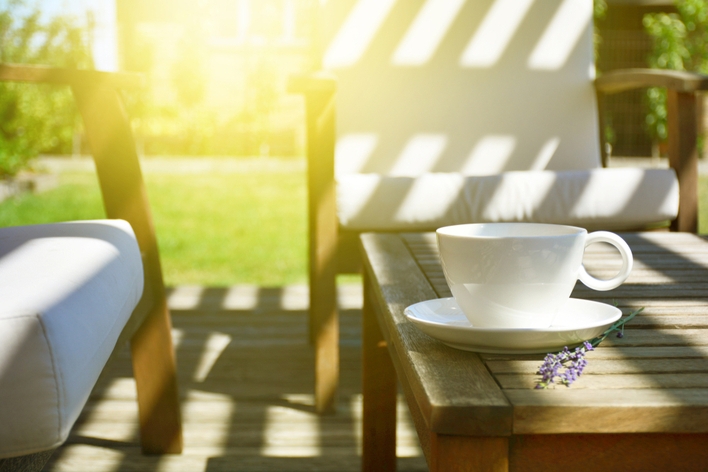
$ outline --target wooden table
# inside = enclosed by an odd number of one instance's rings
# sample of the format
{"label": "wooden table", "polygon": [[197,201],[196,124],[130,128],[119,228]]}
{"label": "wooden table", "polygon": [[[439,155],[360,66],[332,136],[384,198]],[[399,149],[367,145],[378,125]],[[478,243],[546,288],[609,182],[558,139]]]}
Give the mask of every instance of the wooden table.
{"label": "wooden table", "polygon": [[[630,278],[619,288],[609,292],[594,292],[579,284],[571,296],[618,304],[625,314],[640,306],[646,309],[628,324],[622,340],[612,335],[586,357],[590,361],[583,376],[570,387],[541,390],[534,389],[543,355],[497,355],[472,353],[450,348],[418,330],[403,314],[405,307],[420,301],[450,296],[438,259],[434,234],[363,234],[361,240],[365,264],[363,352],[364,437],[363,471],[395,470],[395,410],[397,386],[401,384],[431,471],[494,470],[552,471],[557,470],[708,470],[708,241],[688,233],[654,233],[622,234],[634,252],[635,264]],[[607,248],[589,247],[584,262],[594,275],[607,277],[619,268],[619,256]]]}

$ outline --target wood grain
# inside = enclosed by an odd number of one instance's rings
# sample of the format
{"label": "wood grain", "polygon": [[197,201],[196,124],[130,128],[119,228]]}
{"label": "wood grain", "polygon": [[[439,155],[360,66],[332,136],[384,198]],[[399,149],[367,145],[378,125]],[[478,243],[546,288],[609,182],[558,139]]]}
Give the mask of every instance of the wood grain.
{"label": "wood grain", "polygon": [[[546,392],[533,389],[540,377],[535,373],[542,362],[542,355],[481,355],[482,359],[515,409],[509,469],[527,470],[518,459],[532,452],[513,449],[521,444],[516,438],[520,435],[541,434],[558,439],[547,444],[563,444],[568,435],[593,432],[600,439],[623,433],[616,438],[633,444],[631,433],[650,433],[660,435],[680,433],[690,444],[694,444],[688,433],[705,434],[708,430],[708,320],[708,245],[703,237],[685,233],[630,233],[621,235],[632,248],[636,266],[625,284],[610,292],[595,292],[578,283],[571,296],[616,304],[627,313],[634,308],[645,307],[644,311],[628,324],[622,339],[609,336],[596,351],[588,354],[589,363],[582,377],[570,388],[561,386]],[[419,267],[440,297],[450,295],[440,263],[434,233],[400,235]],[[615,251],[599,244],[588,247],[583,262],[598,275],[611,276],[620,263]],[[657,451],[649,456],[664,460]]]}
{"label": "wood grain", "polygon": [[679,183],[679,212],[677,218],[672,222],[671,227],[673,231],[698,232],[698,142],[698,128],[696,120],[696,95],[685,91],[667,90],[667,115],[669,164],[676,172]]}
{"label": "wood grain", "polygon": [[[303,310],[225,310],[217,313],[171,310],[177,349],[178,373],[184,430],[185,446],[182,455],[143,455],[140,448],[135,383],[133,378],[129,351],[124,349],[99,382],[66,444],[55,453],[46,472],[106,471],[110,470],[133,471],[161,470],[166,472],[243,470],[268,472],[321,471],[355,472],[361,470],[362,371],[361,366],[361,295],[356,309],[342,310],[342,374],[336,414],[323,416],[315,413],[313,391],[313,351],[306,338],[308,313]],[[428,469],[402,395],[397,396],[397,427],[398,471],[424,472]],[[200,381],[194,375],[200,359],[214,351],[208,342],[209,335],[221,334],[227,326],[235,326],[229,332],[232,339],[219,353],[207,375]],[[307,305],[307,291],[296,299]],[[219,293],[221,289],[213,287],[210,293]],[[265,290],[260,290],[264,297],[272,296]]]}
{"label": "wood grain", "polygon": [[182,449],[182,438],[174,353],[170,332],[171,326],[166,300],[155,230],[130,125],[116,89],[111,87],[105,81],[72,83],[72,90],[82,117],[94,160],[107,216],[126,220],[131,224],[141,250],[145,280],[144,294],[132,320],[127,326],[132,332],[123,331],[131,337],[134,373],[136,377],[141,415],[142,446],[145,453],[179,453]]}
{"label": "wood grain", "polygon": [[396,400],[397,388],[396,373],[388,351],[386,341],[379,326],[374,304],[372,288],[367,276],[365,274],[362,340],[363,355],[362,360],[363,426],[362,471],[392,471],[396,469]]}
{"label": "wood grain", "polygon": [[[403,375],[399,372],[399,381],[408,383],[429,429],[440,434],[464,434],[502,436],[510,434],[510,408],[508,402],[477,354],[452,349],[423,334],[405,318],[403,311],[409,304],[437,297],[400,238],[389,234],[366,233],[362,237],[365,267],[375,289],[374,296],[382,311],[379,323],[386,339],[400,360]],[[449,378],[457,380],[449,383]]]}
{"label": "wood grain", "polygon": [[681,71],[650,69],[627,69],[606,72],[595,80],[595,86],[597,90],[605,94],[610,94],[638,88],[661,87],[681,92],[692,92],[708,90],[708,76],[696,73]]}
{"label": "wood grain", "polygon": [[304,93],[306,98],[307,132],[308,186],[309,277],[310,283],[310,337],[315,346],[315,390],[317,410],[321,413],[333,414],[339,380],[339,327],[336,300],[336,254],[338,231],[334,174],[335,114],[335,82],[326,78],[321,80],[295,80],[291,87]]}
{"label": "wood grain", "polygon": [[113,88],[129,89],[141,87],[144,83],[144,77],[139,74],[119,72],[104,72],[92,70],[84,70],[52,67],[39,65],[13,64],[0,64],[0,81],[13,81],[75,86],[79,87],[92,86],[99,84]]}
{"label": "wood grain", "polygon": [[512,437],[509,470],[529,472],[564,472],[570,470],[600,470],[608,472],[647,471],[694,471],[703,470],[708,462],[708,450],[705,446],[708,436],[704,434],[693,435],[683,434],[590,434],[580,435],[571,434],[567,435],[524,435]]}
{"label": "wood grain", "polygon": [[465,472],[469,471],[492,472],[505,472],[509,471],[508,446],[509,438],[456,436],[435,434],[433,432],[431,440],[431,461],[429,461],[431,472]]}

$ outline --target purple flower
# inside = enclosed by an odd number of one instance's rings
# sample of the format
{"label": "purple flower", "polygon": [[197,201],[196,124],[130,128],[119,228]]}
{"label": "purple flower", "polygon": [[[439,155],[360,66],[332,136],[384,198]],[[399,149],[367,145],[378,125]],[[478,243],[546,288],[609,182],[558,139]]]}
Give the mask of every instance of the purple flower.
{"label": "purple flower", "polygon": [[588,352],[593,351],[595,346],[599,345],[612,331],[619,331],[617,337],[622,339],[625,324],[641,312],[643,308],[631,312],[626,318],[620,320],[614,324],[601,335],[588,341],[584,341],[582,345],[577,347],[572,351],[566,346],[557,354],[547,354],[537,373],[541,376],[541,380],[537,382],[535,389],[546,389],[557,381],[569,387],[574,382],[581,376],[588,363],[584,356]]}
{"label": "purple flower", "polygon": [[587,352],[594,350],[593,346],[585,340],[582,346],[577,347],[572,351],[566,346],[557,354],[547,354],[537,373],[541,375],[541,379],[536,385],[535,389],[544,389],[555,383],[556,379],[564,385],[569,386],[579,378],[587,365],[587,361],[584,357]]}

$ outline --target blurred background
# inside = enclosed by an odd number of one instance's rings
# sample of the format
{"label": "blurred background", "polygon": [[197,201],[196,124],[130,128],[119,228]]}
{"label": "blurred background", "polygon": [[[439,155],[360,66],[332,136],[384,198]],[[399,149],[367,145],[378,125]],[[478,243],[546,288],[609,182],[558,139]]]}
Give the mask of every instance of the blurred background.
{"label": "blurred background", "polygon": [[[301,156],[304,151],[301,98],[286,94],[285,87],[288,75],[318,68],[317,9],[320,0],[63,0],[1,0],[0,4],[2,61],[144,73],[148,84],[143,90],[125,97],[142,155],[237,156]],[[600,72],[624,67],[652,67],[705,71],[708,65],[707,8],[705,0],[660,1],[596,0],[597,67]],[[1,107],[3,132],[1,173],[14,174],[23,153],[30,157],[39,154],[83,154],[87,152],[80,125],[65,90],[48,103],[31,99],[32,87],[5,84]],[[664,151],[666,136],[664,98],[660,90],[626,92],[609,98],[605,134],[614,156],[660,156]]]}
{"label": "blurred background", "polygon": [[[147,86],[124,95],[143,163],[168,284],[201,283],[220,285],[243,282],[276,285],[306,281],[306,239],[304,107],[301,97],[285,92],[289,75],[318,69],[317,13],[321,0],[0,0],[0,61],[143,73]],[[46,194],[20,195],[0,203],[0,225],[102,217],[99,193],[91,168],[81,124],[68,89],[30,84],[4,83],[0,85],[0,184],[38,171],[58,175],[58,187]],[[618,68],[651,67],[708,72],[708,0],[595,0],[596,62],[598,73]],[[666,153],[666,96],[658,89],[618,93],[607,98],[604,133],[612,158],[631,157],[653,163]]]}
{"label": "blurred background", "polygon": [[[285,83],[290,74],[314,68],[313,40],[313,0],[230,0],[176,1],[158,0],[147,2],[136,0],[19,0],[2,2],[2,62],[50,64],[57,66],[140,72],[147,77],[147,85],[141,92],[126,97],[141,152],[148,155],[185,155],[294,156],[303,154],[303,135],[298,132],[302,106],[298,98],[285,94]],[[54,154],[78,154],[86,152],[79,123],[71,114],[63,112],[36,151]],[[37,120],[24,129],[37,128],[49,110],[32,107],[26,118]],[[58,100],[52,112],[66,109],[65,102]]]}

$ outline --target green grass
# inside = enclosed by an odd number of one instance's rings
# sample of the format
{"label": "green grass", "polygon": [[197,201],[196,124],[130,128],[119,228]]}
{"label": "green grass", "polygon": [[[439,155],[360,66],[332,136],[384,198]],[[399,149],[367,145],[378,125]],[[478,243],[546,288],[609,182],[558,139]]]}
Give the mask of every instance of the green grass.
{"label": "green grass", "polygon": [[[219,286],[241,283],[275,286],[306,282],[306,190],[304,170],[277,172],[256,169],[245,173],[211,172],[190,174],[145,172],[145,180],[153,213],[166,283],[170,285],[185,284],[199,284]],[[61,173],[59,187],[43,194],[25,196],[0,203],[0,225],[7,226],[104,217],[97,181],[92,172]]]}
{"label": "green grass", "polygon": [[[194,284],[221,286],[242,283],[275,286],[306,282],[306,187],[304,170],[288,165],[279,171],[267,166],[255,165],[246,172],[225,172],[217,171],[193,173],[145,172],[145,178],[157,232],[165,279],[167,285]],[[54,190],[38,195],[27,195],[0,203],[0,226],[21,225],[81,219],[103,218],[104,214],[96,179],[93,173],[73,171],[60,174],[60,186]],[[708,202],[708,175],[700,178],[699,209],[699,233],[708,234],[708,205],[701,203]],[[350,282],[358,279],[345,277],[341,281]]]}

